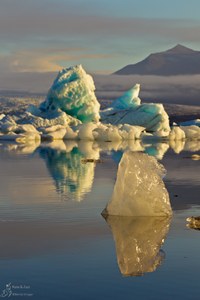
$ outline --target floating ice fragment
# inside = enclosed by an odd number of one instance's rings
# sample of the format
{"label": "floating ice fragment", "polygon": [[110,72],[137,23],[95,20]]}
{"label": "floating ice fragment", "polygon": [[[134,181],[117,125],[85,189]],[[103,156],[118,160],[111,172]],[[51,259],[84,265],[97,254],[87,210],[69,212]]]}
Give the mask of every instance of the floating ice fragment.
{"label": "floating ice fragment", "polygon": [[157,162],[155,158],[143,153],[139,153],[125,152],[123,155],[118,167],[117,178],[111,200],[103,211],[102,215],[131,216],[167,216],[172,214],[172,212],[168,193],[161,177],[165,171],[163,166]]}

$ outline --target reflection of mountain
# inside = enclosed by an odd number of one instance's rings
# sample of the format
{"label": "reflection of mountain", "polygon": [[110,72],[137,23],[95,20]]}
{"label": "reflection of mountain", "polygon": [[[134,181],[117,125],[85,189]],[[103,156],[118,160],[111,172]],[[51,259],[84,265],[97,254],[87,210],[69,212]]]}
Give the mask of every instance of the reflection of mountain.
{"label": "reflection of mountain", "polygon": [[170,223],[170,218],[162,217],[136,217],[138,218],[128,217],[109,216],[105,219],[111,228],[115,242],[117,259],[119,268],[121,273],[126,276],[138,276],[142,275],[147,272],[151,272],[155,271],[157,267],[161,264],[165,256],[164,252],[160,248],[163,243],[166,236],[168,232]]}
{"label": "reflection of mountain", "polygon": [[[48,146],[39,148],[39,152],[41,157],[45,160],[47,167],[53,179],[54,179],[57,191],[62,195],[64,199],[68,198],[72,198],[80,202],[83,198],[84,194],[90,192],[93,183],[94,175],[95,163],[84,163],[83,158],[90,158],[89,152],[81,151],[81,148],[75,147],[69,152],[62,150],[58,150]],[[99,157],[99,154],[97,150],[96,157]]]}
{"label": "reflection of mountain", "polygon": [[112,198],[103,212],[104,215],[127,216],[166,216],[172,214],[168,193],[163,182],[162,177],[165,172],[164,167],[153,157],[143,153],[129,151],[124,153],[118,167],[117,178],[114,188]]}

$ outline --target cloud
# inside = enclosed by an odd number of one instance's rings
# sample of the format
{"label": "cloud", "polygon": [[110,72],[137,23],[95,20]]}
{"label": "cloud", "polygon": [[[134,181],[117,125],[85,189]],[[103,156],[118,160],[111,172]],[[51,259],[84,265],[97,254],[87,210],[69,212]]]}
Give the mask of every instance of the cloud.
{"label": "cloud", "polygon": [[43,48],[41,49],[24,50],[14,51],[8,54],[0,54],[0,67],[1,71],[8,72],[48,72],[57,71],[63,68],[68,62],[75,61],[81,61],[82,59],[93,60],[103,59],[107,59],[111,57],[110,55],[95,53],[85,53],[86,49],[76,48],[61,48],[63,49],[55,48]]}
{"label": "cloud", "polygon": [[184,40],[190,42],[199,42],[200,36],[200,22],[198,21],[181,19],[145,18],[115,17],[117,16],[93,15],[89,9],[88,14],[86,9],[83,15],[81,8],[84,8],[84,2],[79,1],[78,6],[70,4],[66,5],[60,0],[56,6],[55,1],[48,0],[42,0],[41,2],[29,0],[20,0],[16,1],[6,0],[1,0],[0,21],[0,37],[4,39],[29,39],[47,37],[67,38],[77,36],[83,38],[83,36],[88,39],[99,37],[103,39],[119,37],[124,38],[130,38],[144,36],[158,36],[164,38],[172,38],[178,40]]}
{"label": "cloud", "polygon": [[[94,4],[94,1],[84,0],[67,1],[63,0],[0,0],[1,4],[0,15],[0,29],[1,51],[7,53],[0,62],[0,66],[4,66],[3,70],[28,71],[51,71],[58,70],[66,60],[70,64],[83,63],[88,69],[95,70],[117,70],[129,63],[135,63],[149,54],[149,52],[161,51],[178,43],[183,43],[190,47],[194,44],[199,45],[200,37],[200,21],[187,19],[153,18],[129,17],[116,15],[114,11],[108,16],[105,11],[102,3],[98,4]],[[67,47],[74,48],[74,51],[61,51]],[[41,47],[48,50],[45,54],[42,50]],[[98,12],[98,5],[101,7],[101,12]],[[109,2],[110,10],[113,4]],[[78,52],[76,48],[83,49]]]}

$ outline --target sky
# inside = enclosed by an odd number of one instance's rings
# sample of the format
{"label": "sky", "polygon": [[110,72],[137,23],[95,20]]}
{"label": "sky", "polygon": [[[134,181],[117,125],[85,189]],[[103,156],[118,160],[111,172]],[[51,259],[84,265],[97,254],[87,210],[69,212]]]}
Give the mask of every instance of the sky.
{"label": "sky", "polygon": [[151,53],[163,51],[173,47],[178,43],[200,51],[200,0],[170,0],[166,1],[160,0],[103,0],[99,1],[91,0],[0,0],[0,73],[27,72],[50,72],[81,63],[87,71],[92,73],[109,74],[131,63],[135,63],[143,59]]}

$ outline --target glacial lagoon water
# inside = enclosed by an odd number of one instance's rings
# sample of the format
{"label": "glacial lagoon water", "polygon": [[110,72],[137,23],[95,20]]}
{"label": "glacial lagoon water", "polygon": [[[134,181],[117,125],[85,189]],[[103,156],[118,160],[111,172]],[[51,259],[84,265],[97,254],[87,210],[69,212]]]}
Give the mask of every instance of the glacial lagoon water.
{"label": "glacial lagoon water", "polygon": [[[200,216],[200,160],[193,160],[191,155],[200,153],[200,143],[193,141],[184,144],[179,143],[170,146],[166,143],[141,145],[140,143],[120,146],[116,144],[106,143],[99,145],[88,142],[77,143],[71,142],[66,143],[61,142],[38,145],[20,145],[5,143],[0,144],[0,282],[0,298],[45,299],[93,300],[122,299],[199,299],[200,288],[199,279],[200,261],[199,257],[200,241],[200,231],[188,228],[185,221],[188,216]],[[173,212],[173,217],[143,217],[139,218],[109,217],[105,220],[101,215],[112,195],[117,175],[118,164],[124,151],[144,152],[154,156],[163,164],[167,172],[163,179],[169,194]],[[96,159],[96,163],[86,159]]]}

